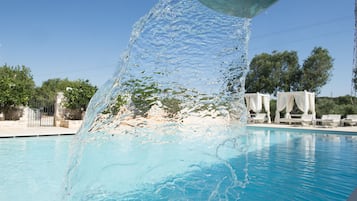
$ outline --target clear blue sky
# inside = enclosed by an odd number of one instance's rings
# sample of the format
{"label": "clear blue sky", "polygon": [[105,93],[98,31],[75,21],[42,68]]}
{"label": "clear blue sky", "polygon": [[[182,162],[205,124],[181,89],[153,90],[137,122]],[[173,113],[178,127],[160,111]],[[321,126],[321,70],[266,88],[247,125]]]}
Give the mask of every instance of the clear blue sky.
{"label": "clear blue sky", "polygon": [[[159,0],[78,0],[74,1],[70,0],[55,1],[47,0],[0,0],[0,65],[24,65],[30,68],[36,84],[40,86],[42,82],[51,78],[89,79],[92,84],[100,86],[111,77],[118,65],[119,58],[127,46],[133,24],[142,16],[149,11]],[[353,58],[354,34],[354,0],[280,0],[270,8],[252,20],[252,29],[249,47],[249,57],[265,52],[293,50],[298,52],[300,64],[308,57],[314,47],[319,46],[328,49],[334,60],[333,76],[329,83],[323,88],[320,96],[339,96],[351,93],[351,85]]]}

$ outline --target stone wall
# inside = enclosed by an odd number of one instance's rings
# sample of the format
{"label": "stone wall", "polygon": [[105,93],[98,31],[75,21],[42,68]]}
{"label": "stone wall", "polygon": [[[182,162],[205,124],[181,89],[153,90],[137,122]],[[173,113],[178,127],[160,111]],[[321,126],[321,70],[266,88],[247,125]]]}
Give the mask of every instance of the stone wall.
{"label": "stone wall", "polygon": [[63,106],[64,95],[63,92],[58,92],[57,95],[55,104],[54,108],[55,110],[54,114],[55,120],[55,126],[59,127],[60,125],[61,127],[61,121],[64,120],[64,110],[65,110]]}
{"label": "stone wall", "polygon": [[0,127],[27,127],[28,119],[28,114],[30,110],[30,108],[28,107],[20,107],[16,109],[13,114],[9,114],[11,115],[15,115],[17,120],[5,120],[4,115],[5,114],[0,114]]}
{"label": "stone wall", "polygon": [[[83,115],[83,111],[75,111],[67,110],[63,105],[64,99],[64,95],[62,91],[57,94],[56,101],[54,107],[54,126],[59,127],[74,128],[78,128],[82,125],[82,120],[69,120],[68,118],[72,115],[78,115],[77,119],[82,119]],[[28,118],[37,118],[37,115],[40,115],[39,111],[36,111],[28,107],[19,107],[11,111],[6,114],[0,113],[0,127],[25,127],[29,126],[29,121],[32,121]],[[5,120],[6,115],[10,115],[12,120]],[[31,124],[30,126],[41,126],[39,125]]]}
{"label": "stone wall", "polygon": [[[64,93],[62,92],[58,92],[57,95],[55,105],[55,126],[59,127],[74,128],[79,128],[81,125],[83,116],[82,111],[78,111],[76,110],[74,111],[66,109],[63,105],[64,99]],[[80,119],[78,120],[68,120],[71,118]]]}

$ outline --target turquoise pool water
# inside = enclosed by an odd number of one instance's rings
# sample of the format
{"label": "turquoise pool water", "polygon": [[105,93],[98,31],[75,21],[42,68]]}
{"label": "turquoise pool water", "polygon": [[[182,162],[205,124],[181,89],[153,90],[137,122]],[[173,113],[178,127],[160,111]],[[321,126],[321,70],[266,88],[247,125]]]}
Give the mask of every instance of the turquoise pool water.
{"label": "turquoise pool water", "polygon": [[69,145],[74,136],[61,136],[59,137],[39,137],[17,138],[6,138],[0,139],[0,200],[3,201],[42,201],[59,200],[63,185],[62,186],[69,158]]}
{"label": "turquoise pool water", "polygon": [[[228,162],[235,165],[229,168],[223,163],[202,167],[188,173],[184,172],[169,178],[165,178],[160,181],[135,191],[113,195],[111,200],[239,200],[346,200],[357,186],[357,136],[350,134],[344,135],[315,131],[251,128],[247,128],[248,152],[235,156]],[[10,200],[17,201],[28,200],[45,201],[62,199],[63,185],[70,156],[69,148],[73,136],[62,136],[60,137],[21,138],[0,139],[0,200]],[[228,176],[234,174],[240,183],[236,185],[232,185],[230,177]],[[88,198],[88,200],[104,200],[97,198]],[[150,189],[161,189],[154,192]],[[229,192],[224,194],[219,192]]]}

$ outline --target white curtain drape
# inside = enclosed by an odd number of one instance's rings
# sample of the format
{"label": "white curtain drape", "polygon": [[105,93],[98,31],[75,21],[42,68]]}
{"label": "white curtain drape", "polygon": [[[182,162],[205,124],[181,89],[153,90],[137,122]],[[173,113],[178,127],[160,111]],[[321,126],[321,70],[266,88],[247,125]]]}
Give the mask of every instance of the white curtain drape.
{"label": "white curtain drape", "polygon": [[314,120],[316,118],[315,105],[315,95],[316,94],[304,91],[302,92],[278,92],[277,97],[277,108],[276,112],[275,121],[276,123],[280,123],[280,112],[286,109],[286,113],[285,118],[291,118],[290,112],[292,111],[295,102],[297,106],[304,114],[308,114],[309,111],[311,111]]}
{"label": "white curtain drape", "polygon": [[308,94],[309,102],[309,106],[311,113],[312,111],[313,120],[317,119],[316,118],[315,103],[315,93],[310,93],[311,94]]}
{"label": "white curtain drape", "polygon": [[285,118],[291,118],[290,112],[292,111],[294,104],[294,96],[289,95],[287,96],[287,100],[286,111]]}
{"label": "white curtain drape", "polygon": [[282,93],[277,92],[279,93],[277,93],[277,98],[276,111],[275,120],[273,120],[277,123],[280,123],[280,112],[286,108],[288,101],[288,96],[286,94]]}
{"label": "white curtain drape", "polygon": [[310,106],[309,101],[310,103],[309,99],[310,100],[308,95],[305,91],[300,93],[296,93],[292,96],[294,96],[295,102],[297,106],[299,109],[299,110],[303,111],[303,114],[308,114],[308,113]]}
{"label": "white curtain drape", "polygon": [[270,96],[268,95],[264,95],[262,96],[262,100],[264,107],[265,111],[267,111],[268,123],[271,123],[270,110]]}
{"label": "white curtain drape", "polygon": [[267,112],[268,122],[269,123],[271,123],[270,112],[270,95],[266,94],[256,93],[248,93],[244,95],[246,96],[245,97],[247,109],[248,112],[251,111],[258,113],[263,109],[263,105],[266,112]]}
{"label": "white curtain drape", "polygon": [[246,107],[249,114],[250,104],[250,96],[249,98],[246,94],[245,97],[245,99]]}
{"label": "white curtain drape", "polygon": [[257,94],[246,94],[245,96],[247,107],[248,113],[251,109],[254,112],[259,113],[262,109],[262,100],[260,95],[258,94],[260,93],[255,93]]}

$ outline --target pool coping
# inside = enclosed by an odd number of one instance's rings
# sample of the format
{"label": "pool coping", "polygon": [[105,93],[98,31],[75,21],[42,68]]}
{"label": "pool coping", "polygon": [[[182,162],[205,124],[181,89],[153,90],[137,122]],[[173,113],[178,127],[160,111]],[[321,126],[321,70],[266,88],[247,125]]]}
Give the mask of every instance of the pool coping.
{"label": "pool coping", "polygon": [[0,139],[3,138],[23,138],[40,137],[49,137],[60,136],[64,136],[75,135],[75,133],[52,133],[44,134],[40,133],[38,134],[30,134],[14,135],[0,135]]}
{"label": "pool coping", "polygon": [[355,126],[346,126],[340,127],[342,126],[334,127],[327,127],[311,126],[291,125],[279,124],[275,124],[271,123],[273,124],[249,124],[245,125],[248,127],[261,128],[270,128],[282,130],[286,130],[288,129],[293,130],[297,130],[301,131],[306,130],[320,132],[331,134],[357,135],[357,127]]}
{"label": "pool coping", "polygon": [[[75,128],[53,127],[0,127],[0,138],[8,138],[31,137],[36,137],[57,136],[61,136],[74,135],[78,132],[79,128]],[[281,124],[277,124],[271,123],[273,124],[247,124],[246,127],[263,128],[283,129],[284,130],[290,129],[301,130],[311,130],[319,132],[323,132],[329,134],[338,134],[357,135],[357,126],[332,127],[325,128],[323,127],[311,126],[291,125]]]}
{"label": "pool coping", "polygon": [[35,137],[39,137],[60,136],[76,135],[78,128],[73,128],[53,127],[0,127],[0,139],[3,138],[14,138]]}

